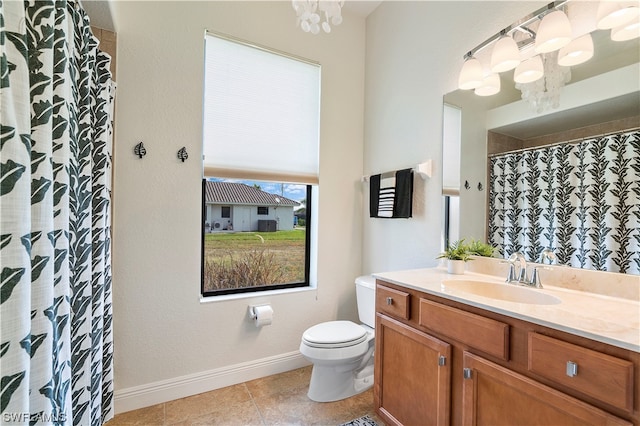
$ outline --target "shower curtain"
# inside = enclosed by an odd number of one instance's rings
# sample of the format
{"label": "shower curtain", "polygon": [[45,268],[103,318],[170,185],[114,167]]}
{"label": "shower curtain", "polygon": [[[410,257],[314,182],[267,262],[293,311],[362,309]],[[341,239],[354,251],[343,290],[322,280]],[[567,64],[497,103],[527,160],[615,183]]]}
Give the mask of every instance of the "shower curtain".
{"label": "shower curtain", "polygon": [[605,271],[640,274],[640,131],[636,129],[612,135],[585,139],[578,143],[567,143],[499,155],[490,158],[488,240],[506,257],[515,252],[522,252],[528,260],[538,261],[542,250],[547,246],[555,252],[559,264]]}
{"label": "shower curtain", "polygon": [[0,310],[0,361],[2,422],[10,424],[50,424],[99,425],[113,416],[112,324],[110,246],[110,201],[113,85],[109,70],[110,58],[97,50],[98,43],[92,34],[87,16],[77,1],[4,1],[0,3],[0,106],[1,141],[0,244],[1,291]]}

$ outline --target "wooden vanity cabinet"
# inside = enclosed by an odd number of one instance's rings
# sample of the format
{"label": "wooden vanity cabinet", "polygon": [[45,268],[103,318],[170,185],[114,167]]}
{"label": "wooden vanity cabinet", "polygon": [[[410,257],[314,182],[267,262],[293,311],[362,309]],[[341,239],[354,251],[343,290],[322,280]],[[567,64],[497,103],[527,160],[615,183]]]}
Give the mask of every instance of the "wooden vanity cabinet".
{"label": "wooden vanity cabinet", "polygon": [[374,389],[375,401],[378,412],[389,424],[402,425],[423,425],[444,426],[449,424],[451,368],[449,364],[451,349],[450,345],[442,341],[393,319],[383,315],[376,315],[376,344]]}
{"label": "wooden vanity cabinet", "polygon": [[627,350],[407,288],[378,280],[376,302],[376,342],[374,398],[377,413],[387,424],[400,425],[541,425],[640,425],[640,354]]}
{"label": "wooden vanity cabinet", "polygon": [[632,425],[632,423],[612,415],[602,410],[522,375],[475,355],[465,352],[463,361],[464,369],[462,412],[462,425],[468,426],[521,425],[552,425],[573,426],[596,425]]}

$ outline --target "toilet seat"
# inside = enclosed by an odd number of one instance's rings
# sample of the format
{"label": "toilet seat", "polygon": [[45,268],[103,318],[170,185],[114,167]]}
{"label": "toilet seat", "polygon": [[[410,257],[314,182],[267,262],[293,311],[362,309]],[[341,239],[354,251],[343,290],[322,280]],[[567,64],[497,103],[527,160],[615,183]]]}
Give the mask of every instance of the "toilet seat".
{"label": "toilet seat", "polygon": [[307,329],[304,333],[302,337],[304,344],[310,347],[327,349],[351,347],[359,344],[367,340],[367,330],[363,327],[350,321],[331,321],[318,324]]}

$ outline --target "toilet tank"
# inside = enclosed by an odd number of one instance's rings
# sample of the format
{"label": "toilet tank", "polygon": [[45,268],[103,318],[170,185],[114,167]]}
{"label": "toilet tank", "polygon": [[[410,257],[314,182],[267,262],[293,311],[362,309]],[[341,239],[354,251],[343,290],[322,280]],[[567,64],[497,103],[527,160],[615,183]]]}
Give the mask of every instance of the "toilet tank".
{"label": "toilet tank", "polygon": [[375,328],[375,278],[370,275],[357,277],[355,281],[358,312],[360,321],[372,328]]}

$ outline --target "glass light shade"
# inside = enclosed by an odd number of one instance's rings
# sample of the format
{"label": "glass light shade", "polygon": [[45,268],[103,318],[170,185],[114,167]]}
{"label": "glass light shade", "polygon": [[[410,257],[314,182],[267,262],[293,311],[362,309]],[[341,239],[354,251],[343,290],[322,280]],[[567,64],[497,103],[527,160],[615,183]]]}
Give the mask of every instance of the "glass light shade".
{"label": "glass light shade", "polygon": [[640,37],[640,19],[635,19],[633,21],[611,30],[611,39],[615,41],[624,41]]}
{"label": "glass light shade", "polygon": [[483,68],[479,60],[473,57],[471,57],[465,61],[459,75],[459,83],[458,87],[463,90],[475,89],[481,85],[483,81]]}
{"label": "glass light shade", "polygon": [[544,69],[542,60],[539,54],[524,61],[515,69],[514,76],[514,81],[518,83],[529,83],[537,80],[544,76]]}
{"label": "glass light shade", "polygon": [[546,53],[555,51],[569,44],[572,39],[572,31],[570,23],[564,12],[557,10],[544,16],[539,26],[535,40],[535,53]]}
{"label": "glass light shade", "polygon": [[594,52],[593,40],[592,39],[591,34],[586,34],[575,39],[566,46],[560,49],[558,56],[558,64],[562,66],[571,66],[580,64],[586,62],[593,56]]}
{"label": "glass light shade", "polygon": [[597,29],[608,29],[620,26],[630,21],[634,18],[640,15],[640,8],[636,2],[625,2],[606,0],[602,0],[599,4],[597,12]]}
{"label": "glass light shade", "polygon": [[513,69],[520,64],[520,53],[516,42],[510,37],[506,36],[500,38],[496,43],[492,51],[491,60],[491,72],[498,73]]}
{"label": "glass light shade", "polygon": [[500,91],[500,83],[501,83],[499,74],[493,73],[485,77],[481,86],[477,87],[474,91],[475,94],[479,96],[490,96],[496,94]]}

